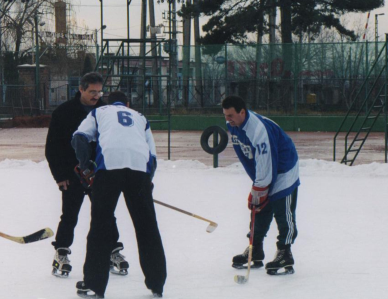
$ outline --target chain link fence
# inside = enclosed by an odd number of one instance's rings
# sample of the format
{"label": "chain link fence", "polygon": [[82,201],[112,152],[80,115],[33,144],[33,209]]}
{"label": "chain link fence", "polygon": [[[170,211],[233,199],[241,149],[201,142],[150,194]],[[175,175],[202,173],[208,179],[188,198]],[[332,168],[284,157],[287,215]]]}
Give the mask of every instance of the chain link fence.
{"label": "chain link fence", "polygon": [[[140,55],[139,46],[116,47],[110,44],[109,53],[104,50],[103,60],[99,60],[100,51],[98,47],[71,48],[63,49],[41,48],[41,71],[46,77],[36,80],[33,63],[27,72],[22,65],[18,66],[18,81],[8,85],[7,70],[3,70],[4,76],[0,83],[0,114],[24,115],[44,113],[50,113],[55,107],[71,98],[78,89],[79,80],[83,73],[94,70],[99,63],[97,70],[106,76],[105,97],[113,90],[119,89],[127,94],[133,108],[138,109],[148,114],[166,114],[170,103],[171,112],[178,114],[219,114],[221,101],[228,95],[238,95],[245,99],[249,108],[266,115],[341,115],[346,113],[356,96],[363,96],[383,85],[387,75],[378,73],[386,63],[386,54],[383,50],[384,42],[301,44],[246,45],[242,46],[228,45],[177,47],[176,50],[166,46],[167,41],[161,41],[156,47],[155,51],[147,44],[145,57],[135,59]],[[39,99],[35,90],[39,86]]]}

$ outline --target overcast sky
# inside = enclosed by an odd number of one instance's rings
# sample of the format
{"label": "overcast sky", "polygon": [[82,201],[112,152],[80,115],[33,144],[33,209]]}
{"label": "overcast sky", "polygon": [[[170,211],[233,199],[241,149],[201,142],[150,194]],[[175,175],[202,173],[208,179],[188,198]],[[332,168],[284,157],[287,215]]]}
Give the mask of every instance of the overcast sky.
{"label": "overcast sky", "polygon": [[[126,4],[128,0],[103,0],[104,8],[103,12],[104,16],[104,23],[107,27],[104,31],[104,38],[127,38],[127,8]],[[77,15],[78,22],[79,22],[78,26],[82,27],[87,26],[90,30],[100,29],[100,0],[72,0],[73,7]],[[378,28],[379,40],[381,41],[385,39],[385,33],[388,33],[388,9],[386,7],[372,11],[370,14],[368,25],[369,36],[374,40],[375,24],[375,14],[384,13],[386,14],[378,17]],[[130,38],[140,38],[140,30],[141,0],[132,0],[129,7],[130,11]],[[168,11],[167,0],[159,4],[155,0],[155,10],[156,24],[163,23],[162,13]],[[363,29],[367,21],[367,12],[364,15],[356,19],[362,22],[361,26]],[[180,42],[182,41],[181,35],[177,35]],[[176,4],[179,10],[180,4]],[[182,29],[178,27],[178,31],[182,31]],[[100,39],[100,33],[98,35]]]}
{"label": "overcast sky", "polygon": [[[126,7],[127,0],[103,0],[104,7],[103,14],[104,23],[107,27],[104,31],[104,38],[127,38],[127,5]],[[98,30],[100,27],[100,0],[73,0],[73,8],[77,14],[77,18],[79,23],[78,26],[83,27],[85,24],[89,29]],[[129,7],[130,13],[130,38],[139,38],[141,25],[140,21],[142,0],[132,0]],[[155,16],[157,25],[163,23],[162,13],[168,11],[168,5],[166,1],[163,3],[157,4],[157,0],[155,0]],[[178,9],[181,4],[177,4]],[[100,33],[98,33],[98,38],[100,38]],[[180,28],[178,31],[182,31]]]}

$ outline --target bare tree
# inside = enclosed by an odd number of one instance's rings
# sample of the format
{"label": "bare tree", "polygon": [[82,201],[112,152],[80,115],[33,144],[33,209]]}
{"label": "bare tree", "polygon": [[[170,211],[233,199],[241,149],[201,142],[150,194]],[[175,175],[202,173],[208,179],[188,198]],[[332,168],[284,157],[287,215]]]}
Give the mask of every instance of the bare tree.
{"label": "bare tree", "polygon": [[42,0],[38,1],[28,0],[14,0],[12,1],[2,2],[1,11],[1,21],[4,34],[5,35],[8,49],[14,52],[15,61],[18,63],[22,57],[26,54],[26,49],[23,49],[23,43],[31,43],[32,39],[32,31],[34,30],[35,22],[40,20],[43,14],[52,14],[54,0]]}

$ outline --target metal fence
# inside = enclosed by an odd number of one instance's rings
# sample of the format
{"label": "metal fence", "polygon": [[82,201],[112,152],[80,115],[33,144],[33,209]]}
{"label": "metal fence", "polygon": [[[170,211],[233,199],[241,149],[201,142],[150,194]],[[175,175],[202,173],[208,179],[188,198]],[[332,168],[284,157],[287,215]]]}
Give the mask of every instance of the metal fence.
{"label": "metal fence", "polygon": [[[306,114],[343,114],[348,110],[360,87],[367,78],[371,83],[365,85],[365,94],[369,87],[378,75],[378,69],[386,64],[386,53],[380,53],[384,43],[358,43],[306,44],[235,46],[211,47],[207,46],[201,49],[201,56],[203,68],[202,76],[204,91],[205,102],[211,105],[219,103],[226,95],[235,94],[239,95],[246,100],[250,108],[269,114],[301,115]],[[191,106],[199,105],[198,93],[192,93]],[[191,51],[191,61],[195,61],[195,47]],[[376,72],[368,75],[370,70],[375,63]],[[385,81],[385,74],[380,80]]]}
{"label": "metal fence", "polygon": [[0,117],[9,116],[40,115],[43,107],[41,102],[35,101],[35,85],[0,85],[1,100],[0,105]]}
{"label": "metal fence", "polygon": [[[228,95],[239,95],[246,100],[249,108],[267,115],[284,115],[345,114],[363,85],[361,94],[370,92],[369,86],[380,86],[386,79],[385,74],[375,83],[379,71],[386,63],[386,53],[381,53],[384,42],[351,43],[248,45],[241,46],[229,45],[178,47],[176,54],[177,62],[173,70],[165,57],[172,57],[165,47],[158,47],[158,66],[157,75],[151,67],[151,57],[137,61],[132,58],[139,53],[138,48],[132,47],[125,55],[132,55],[131,64],[125,65],[126,73],[130,72],[135,76],[126,80],[114,79],[118,88],[124,91],[130,99],[132,107],[147,113],[165,113],[170,105],[172,113],[187,114],[219,113],[221,101]],[[78,52],[73,50],[69,57],[61,49],[61,54],[66,56],[67,60],[62,59],[63,67],[59,67],[58,55],[52,52],[43,53],[41,59],[50,70],[49,79],[40,83],[41,99],[35,99],[34,94],[35,85],[16,84],[8,85],[5,77],[0,86],[1,97],[0,114],[35,114],[41,112],[48,112],[74,95],[78,88],[79,79],[88,59],[91,67],[95,67],[99,52],[93,46]],[[111,68],[120,73],[121,67],[112,62]],[[146,66],[143,75],[139,74],[142,63]],[[109,56],[115,55],[115,48],[111,46]],[[176,76],[167,76],[174,71]],[[147,49],[145,53],[151,53],[151,49]],[[374,64],[374,72],[369,72]],[[106,89],[106,97],[111,89]]]}

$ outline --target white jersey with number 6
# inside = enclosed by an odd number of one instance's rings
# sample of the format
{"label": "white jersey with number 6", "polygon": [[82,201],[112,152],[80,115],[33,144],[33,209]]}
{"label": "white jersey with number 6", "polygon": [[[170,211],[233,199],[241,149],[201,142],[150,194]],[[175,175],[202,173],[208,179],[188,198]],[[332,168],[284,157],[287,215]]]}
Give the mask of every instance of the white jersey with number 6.
{"label": "white jersey with number 6", "polygon": [[104,169],[108,170],[128,168],[139,171],[151,173],[152,161],[151,156],[156,157],[156,151],[154,141],[148,120],[140,113],[118,102],[111,105],[105,106],[94,109],[88,115],[82,122],[74,135],[80,134],[86,137],[89,142],[93,141],[97,142],[96,157],[97,170]]}

